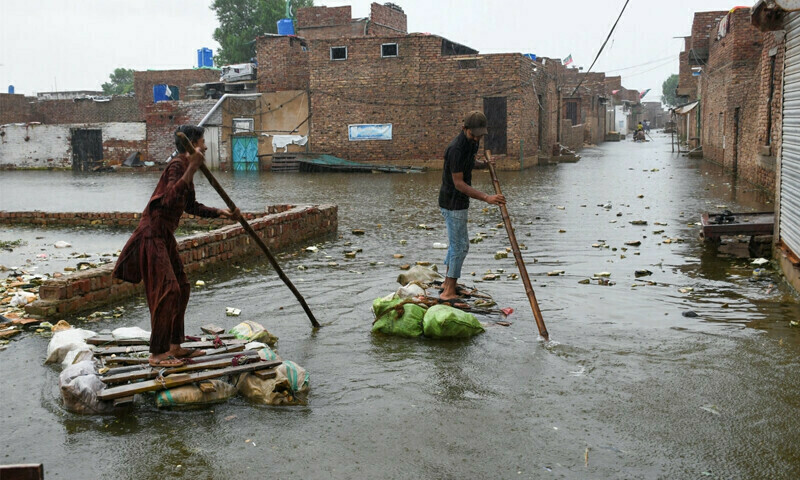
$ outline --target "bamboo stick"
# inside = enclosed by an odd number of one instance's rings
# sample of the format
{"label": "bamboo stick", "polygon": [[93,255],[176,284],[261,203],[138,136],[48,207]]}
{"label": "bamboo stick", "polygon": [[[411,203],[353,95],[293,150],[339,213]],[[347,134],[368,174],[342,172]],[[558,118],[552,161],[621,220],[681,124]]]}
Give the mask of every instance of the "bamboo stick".
{"label": "bamboo stick", "polygon": [[[540,335],[545,341],[549,341],[549,334],[547,330],[537,301],[515,236],[506,205],[499,205],[505,227],[512,247],[513,252],[525,289]],[[499,182],[496,175],[490,151],[486,149],[485,154],[488,164],[490,173],[496,194],[502,194]]]}
{"label": "bamboo stick", "polygon": [[[281,279],[292,292],[298,300],[314,327],[319,329],[320,325],[314,316],[303,297],[286,275],[269,249],[262,239],[252,228],[244,217],[240,215],[238,219],[243,228],[253,239],[267,257],[270,263]],[[209,170],[203,161],[200,165],[200,170],[205,176],[226,204],[232,213],[237,207]],[[181,131],[175,134],[180,139],[185,150],[190,154],[196,153],[194,147],[188,139]]]}

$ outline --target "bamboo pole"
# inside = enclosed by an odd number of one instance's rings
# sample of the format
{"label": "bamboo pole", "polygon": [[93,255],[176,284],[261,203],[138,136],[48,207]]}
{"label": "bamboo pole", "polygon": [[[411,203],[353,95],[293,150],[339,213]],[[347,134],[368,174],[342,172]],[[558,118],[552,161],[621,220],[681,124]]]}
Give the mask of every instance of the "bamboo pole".
{"label": "bamboo pole", "polygon": [[[545,341],[549,341],[549,334],[547,330],[537,301],[516,239],[506,205],[499,205],[501,212],[504,224],[523,283],[540,335]],[[485,154],[488,164],[490,173],[496,194],[502,194],[499,182],[496,175],[490,151],[486,149]]]}
{"label": "bamboo pole", "polygon": [[[241,214],[238,220],[244,229],[261,249],[267,257],[270,263],[281,279],[296,297],[314,327],[318,328],[321,326],[315,318],[303,297],[286,275],[271,252],[268,247],[261,238],[253,229]],[[226,204],[232,213],[237,207],[203,162],[200,165],[200,170],[205,176]],[[175,133],[181,141],[184,148],[188,153],[192,154],[196,153],[194,147],[188,139],[182,132]]]}

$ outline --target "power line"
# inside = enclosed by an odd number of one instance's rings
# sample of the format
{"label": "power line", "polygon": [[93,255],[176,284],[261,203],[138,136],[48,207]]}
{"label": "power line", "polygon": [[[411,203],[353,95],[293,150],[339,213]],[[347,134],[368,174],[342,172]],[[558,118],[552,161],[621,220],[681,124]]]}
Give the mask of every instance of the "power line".
{"label": "power line", "polygon": [[[617,19],[611,29],[606,39],[603,43],[594,60],[590,66],[586,73],[588,74],[591,70],[595,64],[603,50],[608,41],[611,37],[618,23],[628,4],[630,0],[626,0],[626,1]],[[577,91],[581,84],[583,80],[575,87],[575,89],[570,96],[573,96]]]}
{"label": "power line", "polygon": [[617,72],[621,71],[628,70],[639,67],[649,65],[654,63],[661,62],[668,59],[674,59],[677,57],[674,55],[671,55],[664,57],[637,65],[621,68],[618,69],[606,70],[605,73]]}

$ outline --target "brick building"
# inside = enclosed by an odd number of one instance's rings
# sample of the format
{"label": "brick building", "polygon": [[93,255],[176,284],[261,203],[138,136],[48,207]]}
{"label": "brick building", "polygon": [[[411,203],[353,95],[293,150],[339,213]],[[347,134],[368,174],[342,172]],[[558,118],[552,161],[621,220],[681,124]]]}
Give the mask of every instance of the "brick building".
{"label": "brick building", "polygon": [[607,131],[607,108],[610,104],[608,94],[606,90],[605,74],[592,72],[588,73],[582,73],[576,68],[572,68],[565,71],[562,92],[562,119],[569,119],[573,126],[580,124],[584,126],[584,143],[597,144],[604,141]]}
{"label": "brick building", "polygon": [[212,83],[219,82],[220,76],[219,70],[203,68],[199,69],[161,70],[134,71],[134,91],[138,104],[138,109],[144,119],[146,108],[154,103],[154,97],[153,86],[158,85],[168,85],[177,87],[176,100],[184,99],[192,85],[203,83]]}

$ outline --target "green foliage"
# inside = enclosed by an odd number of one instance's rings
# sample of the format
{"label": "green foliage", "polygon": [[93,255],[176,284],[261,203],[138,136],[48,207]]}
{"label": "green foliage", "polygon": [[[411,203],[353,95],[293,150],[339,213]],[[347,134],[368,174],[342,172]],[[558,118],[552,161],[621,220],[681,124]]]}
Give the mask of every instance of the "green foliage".
{"label": "green foliage", "polygon": [[[210,8],[216,13],[220,26],[214,31],[213,38],[221,45],[214,59],[217,66],[250,62],[251,58],[255,58],[255,38],[268,33],[277,33],[277,21],[285,17],[286,11],[286,0],[214,0]],[[313,6],[313,0],[292,0],[292,11],[296,12],[298,8]]]}
{"label": "green foliage", "polygon": [[679,80],[679,76],[676,74],[672,74],[668,79],[663,82],[662,87],[662,103],[670,107],[678,106],[678,102],[676,94],[676,90],[678,86]]}
{"label": "green foliage", "polygon": [[126,94],[132,91],[134,86],[134,69],[116,68],[113,73],[109,75],[110,81],[102,85],[103,94],[110,95]]}

